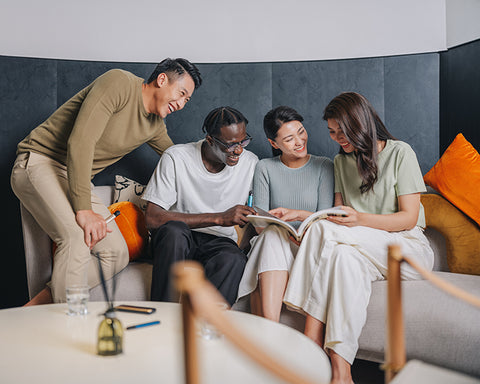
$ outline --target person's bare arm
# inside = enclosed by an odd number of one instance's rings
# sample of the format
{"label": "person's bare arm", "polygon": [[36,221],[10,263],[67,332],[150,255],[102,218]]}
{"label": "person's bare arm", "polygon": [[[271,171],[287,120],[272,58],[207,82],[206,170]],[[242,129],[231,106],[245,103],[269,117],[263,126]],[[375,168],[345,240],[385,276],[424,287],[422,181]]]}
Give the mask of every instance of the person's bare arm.
{"label": "person's bare arm", "polygon": [[344,204],[343,198],[341,194],[342,193],[336,192],[334,196],[334,206],[343,206]]}
{"label": "person's bare arm", "polygon": [[247,215],[256,213],[253,208],[243,205],[237,205],[223,212],[194,214],[183,213],[168,211],[157,205],[151,202],[148,202],[146,212],[146,224],[148,229],[152,230],[157,228],[169,221],[181,221],[185,223],[191,228],[202,228],[212,226],[225,226],[225,227],[237,225],[243,226],[248,222]]}
{"label": "person's bare arm", "polygon": [[391,232],[407,230],[413,229],[417,222],[420,206],[420,193],[415,193],[398,196],[398,212],[391,214],[378,214],[362,213],[355,210],[351,207],[340,205],[341,208],[347,212],[348,217],[328,217],[328,220],[346,226],[366,226]]}

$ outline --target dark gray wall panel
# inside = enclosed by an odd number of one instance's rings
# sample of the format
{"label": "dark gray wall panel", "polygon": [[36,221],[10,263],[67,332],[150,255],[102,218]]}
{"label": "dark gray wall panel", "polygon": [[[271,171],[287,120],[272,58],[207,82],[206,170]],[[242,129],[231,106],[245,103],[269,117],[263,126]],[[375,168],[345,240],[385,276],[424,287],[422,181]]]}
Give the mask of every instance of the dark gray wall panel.
{"label": "dark gray wall panel", "polygon": [[423,173],[428,172],[438,159],[439,141],[439,58],[438,54],[425,54],[421,55],[402,56],[385,58],[385,123],[390,132],[397,138],[410,144],[416,152]]}
{"label": "dark gray wall panel", "polygon": [[58,103],[58,107],[79,91],[89,84],[99,76],[111,69],[117,68],[129,71],[142,78],[147,79],[155,68],[156,64],[132,63],[98,62],[59,60],[58,63],[57,81]]}
{"label": "dark gray wall panel", "polygon": [[441,58],[441,121],[440,154],[442,154],[455,138],[458,133],[462,133],[469,142],[480,152],[480,40],[478,40],[453,48],[440,54]]}
{"label": "dark gray wall panel", "polygon": [[247,130],[254,138],[248,149],[253,151],[261,158],[271,155],[268,142],[264,138],[262,121],[265,112],[269,110],[272,104],[271,82],[272,76],[270,63],[246,63],[244,64],[208,64],[198,65],[204,81],[203,85],[194,93],[192,100],[180,113],[175,113],[167,117],[167,126],[171,137],[174,142],[181,142],[197,140],[206,136],[202,131],[203,120],[212,109],[222,106],[231,106],[243,113],[249,122]]}
{"label": "dark gray wall panel", "polygon": [[19,207],[19,203],[10,186],[10,178],[11,170],[15,157],[17,143],[23,139],[36,125],[43,121],[56,106],[56,61],[8,57],[0,57],[0,176],[0,198],[2,202],[2,215],[3,219],[2,234],[2,266],[0,270],[0,289],[1,293],[0,308],[15,306],[24,304],[27,296],[27,289],[25,275],[25,265]]}
{"label": "dark gray wall panel", "polygon": [[305,119],[304,124],[309,134],[309,143],[308,148],[310,153],[327,156],[333,158],[338,151],[338,145],[331,140],[328,134],[326,122],[322,118],[324,109],[331,99],[343,91],[354,91],[363,94],[374,106],[382,119],[384,115],[384,107],[383,58],[373,59],[343,60],[335,61],[291,63],[281,63],[273,64],[273,75],[272,84],[273,106],[287,105],[296,109]]}
{"label": "dark gray wall panel", "polygon": [[12,142],[16,143],[22,139],[37,125],[47,118],[56,107],[56,61],[8,57],[0,57],[0,131],[1,138],[0,147],[3,157],[7,152],[10,156],[16,149]]}

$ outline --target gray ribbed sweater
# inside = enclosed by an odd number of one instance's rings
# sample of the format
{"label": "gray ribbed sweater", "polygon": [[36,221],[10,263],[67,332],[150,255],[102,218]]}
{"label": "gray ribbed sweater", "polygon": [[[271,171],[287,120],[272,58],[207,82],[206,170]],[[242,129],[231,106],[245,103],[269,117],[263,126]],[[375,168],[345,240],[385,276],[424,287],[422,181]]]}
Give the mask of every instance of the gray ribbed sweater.
{"label": "gray ribbed sweater", "polygon": [[263,159],[257,163],[253,181],[254,205],[262,209],[267,210],[279,207],[294,209],[311,211],[312,212],[331,207],[334,201],[334,173],[333,162],[329,158],[311,155],[309,161],[303,166],[299,168],[289,168],[282,163],[279,156],[272,158]]}

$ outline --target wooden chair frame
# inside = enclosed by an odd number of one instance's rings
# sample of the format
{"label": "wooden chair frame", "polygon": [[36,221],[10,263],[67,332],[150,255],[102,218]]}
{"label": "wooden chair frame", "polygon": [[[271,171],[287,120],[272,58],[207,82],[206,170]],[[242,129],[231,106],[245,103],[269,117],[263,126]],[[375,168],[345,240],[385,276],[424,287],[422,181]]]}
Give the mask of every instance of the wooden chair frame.
{"label": "wooden chair frame", "polygon": [[397,373],[403,368],[406,363],[406,354],[401,289],[401,282],[400,267],[402,262],[406,262],[412,267],[424,278],[441,290],[474,306],[480,309],[480,299],[473,295],[445,281],[430,271],[426,270],[413,260],[401,254],[400,246],[393,244],[388,247],[388,263],[387,280],[388,292],[387,315],[387,330],[385,360],[383,367],[385,371],[385,383],[390,383]]}
{"label": "wooden chair frame", "polygon": [[200,378],[198,366],[197,339],[195,321],[197,316],[207,321],[215,327],[231,342],[253,360],[280,378],[293,384],[313,384],[312,381],[294,372],[278,362],[233,326],[224,312],[218,308],[217,303],[226,301],[210,282],[205,279],[203,268],[199,263],[193,261],[177,262],[172,269],[172,275],[175,287],[180,294],[183,318],[185,367],[187,384],[200,384]]}

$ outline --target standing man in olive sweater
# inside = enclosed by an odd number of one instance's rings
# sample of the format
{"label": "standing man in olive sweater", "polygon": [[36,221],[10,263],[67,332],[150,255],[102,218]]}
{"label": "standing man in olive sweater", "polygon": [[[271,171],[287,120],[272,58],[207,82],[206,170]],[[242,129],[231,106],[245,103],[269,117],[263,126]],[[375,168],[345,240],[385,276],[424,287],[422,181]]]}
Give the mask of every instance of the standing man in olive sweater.
{"label": "standing man in olive sweater", "polygon": [[12,170],[11,183],[13,191],[39,224],[56,244],[51,282],[26,305],[65,301],[65,289],[67,285],[78,284],[98,285],[100,281],[96,264],[92,262],[91,249],[100,256],[106,279],[110,278],[128,264],[128,248],[114,221],[107,225],[105,219],[111,212],[92,191],[91,179],[98,173],[144,143],[148,144],[160,155],[173,144],[169,136],[163,119],[169,114],[182,109],[202,82],[198,69],[186,59],[168,59],[159,63],[147,82],[131,73],[116,69],[106,72],[70,99],[19,143],[17,150],[17,158]]}

